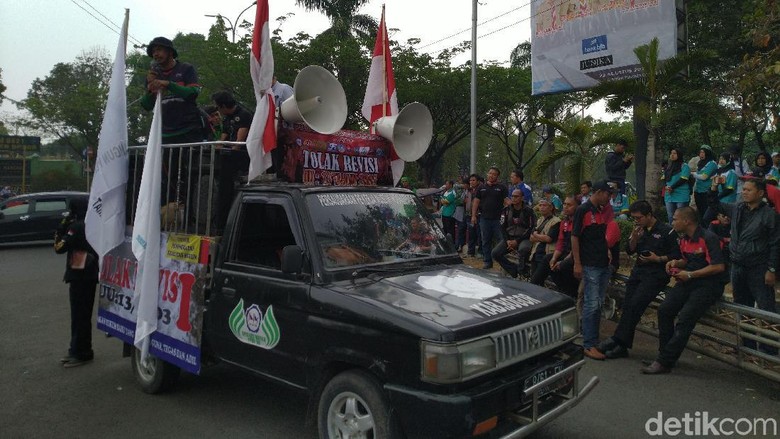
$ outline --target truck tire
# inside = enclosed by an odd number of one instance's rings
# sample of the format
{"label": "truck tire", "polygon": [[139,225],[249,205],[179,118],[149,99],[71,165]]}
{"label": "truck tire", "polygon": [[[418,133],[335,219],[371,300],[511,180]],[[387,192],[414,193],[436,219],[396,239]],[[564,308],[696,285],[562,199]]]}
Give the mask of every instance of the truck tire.
{"label": "truck tire", "polygon": [[181,369],[149,354],[145,365],[141,363],[141,353],[139,349],[133,347],[131,362],[134,375],[141,388],[145,393],[154,394],[164,392],[173,389],[180,375]]}
{"label": "truck tire", "polygon": [[318,422],[319,438],[326,439],[366,438],[381,439],[397,439],[401,437],[397,423],[383,394],[381,387],[375,378],[364,372],[352,370],[344,372],[331,379],[323,390],[319,401],[318,414]]}

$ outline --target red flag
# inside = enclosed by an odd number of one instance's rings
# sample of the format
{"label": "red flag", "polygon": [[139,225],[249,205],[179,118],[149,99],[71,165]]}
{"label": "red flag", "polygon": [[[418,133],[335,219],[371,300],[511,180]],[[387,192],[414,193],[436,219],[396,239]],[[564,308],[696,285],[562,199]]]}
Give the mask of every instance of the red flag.
{"label": "red flag", "polygon": [[247,138],[247,150],[250,157],[250,162],[248,178],[249,181],[266,171],[272,164],[270,152],[276,147],[276,134],[275,105],[271,89],[274,69],[274,60],[270,41],[268,0],[258,0],[257,5],[255,24],[253,34],[252,50],[250,56],[250,73],[252,78],[257,105]]}
{"label": "red flag", "polygon": [[[363,116],[372,124],[378,119],[384,116],[398,115],[398,105],[387,31],[383,6],[381,19],[374,49],[362,111]],[[403,173],[404,161],[399,158],[393,146],[391,150],[391,165],[393,172],[394,185],[398,183]]]}

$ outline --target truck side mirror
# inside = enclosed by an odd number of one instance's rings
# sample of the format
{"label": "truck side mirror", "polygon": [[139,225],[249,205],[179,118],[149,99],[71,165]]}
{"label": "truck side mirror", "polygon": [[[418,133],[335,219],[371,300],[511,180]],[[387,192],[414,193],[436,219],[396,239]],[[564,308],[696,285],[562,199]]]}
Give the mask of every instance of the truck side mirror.
{"label": "truck side mirror", "polygon": [[290,274],[301,273],[303,266],[303,251],[298,245],[289,245],[282,248],[281,269],[283,273]]}

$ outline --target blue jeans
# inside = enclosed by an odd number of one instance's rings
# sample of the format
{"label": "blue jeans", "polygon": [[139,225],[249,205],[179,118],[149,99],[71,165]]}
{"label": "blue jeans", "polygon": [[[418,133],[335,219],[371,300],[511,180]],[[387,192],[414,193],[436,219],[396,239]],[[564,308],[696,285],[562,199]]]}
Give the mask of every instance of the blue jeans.
{"label": "blue jeans", "polygon": [[[760,309],[771,313],[775,313],[775,292],[773,286],[769,286],[764,283],[764,276],[768,268],[768,263],[765,261],[756,265],[746,266],[735,264],[731,265],[731,283],[733,291],[733,298],[735,303],[751,308],[756,305]],[[760,351],[773,355],[777,355],[778,349],[768,345],[760,344],[758,347]],[[752,349],[756,349],[756,341],[745,338],[743,341],[743,345]]]}
{"label": "blue jeans", "polygon": [[585,349],[597,346],[599,343],[599,329],[601,313],[601,309],[611,274],[610,266],[599,267],[587,266],[583,266],[583,294],[582,325],[583,345]]}
{"label": "blue jeans", "polygon": [[491,250],[493,247],[492,243],[494,239],[497,243],[504,238],[499,219],[490,219],[480,218],[480,225],[482,241],[482,247],[483,261],[487,264],[492,264],[492,259]]}
{"label": "blue jeans", "polygon": [[665,204],[668,217],[668,223],[671,224],[674,212],[679,208],[687,206],[690,204],[690,201],[686,202],[678,202],[666,201]]}

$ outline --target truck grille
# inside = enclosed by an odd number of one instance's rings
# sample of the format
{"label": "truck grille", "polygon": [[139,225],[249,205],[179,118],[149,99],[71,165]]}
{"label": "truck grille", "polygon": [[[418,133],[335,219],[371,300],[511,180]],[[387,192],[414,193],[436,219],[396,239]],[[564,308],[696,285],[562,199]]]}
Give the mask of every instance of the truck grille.
{"label": "truck grille", "polygon": [[499,333],[494,336],[498,367],[519,361],[547,350],[559,344],[562,340],[562,330],[560,318],[556,318],[534,322]]}

